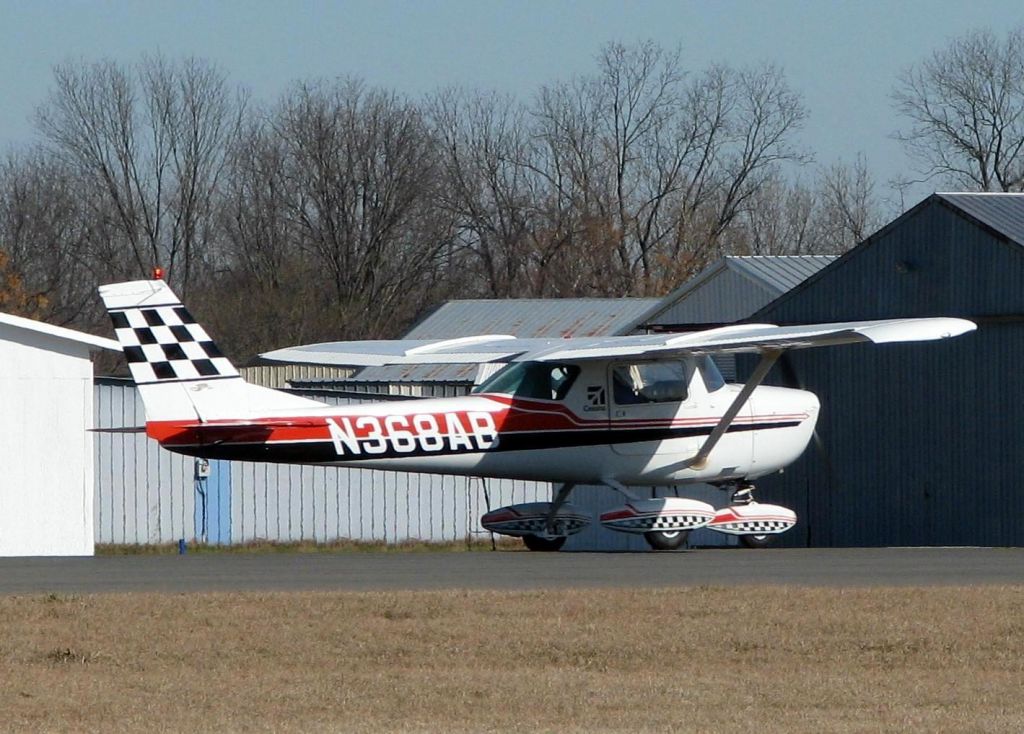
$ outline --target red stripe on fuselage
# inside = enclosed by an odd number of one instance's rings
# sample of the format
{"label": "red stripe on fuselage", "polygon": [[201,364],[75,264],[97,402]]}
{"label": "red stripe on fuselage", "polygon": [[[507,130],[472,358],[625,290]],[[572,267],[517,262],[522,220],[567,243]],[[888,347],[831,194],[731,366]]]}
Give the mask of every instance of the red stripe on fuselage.
{"label": "red stripe on fuselage", "polygon": [[[342,427],[358,441],[381,437],[388,439],[404,433],[419,438],[430,424],[438,426],[436,435],[450,436],[452,427],[473,435],[476,426],[472,415],[489,414],[497,435],[524,433],[591,431],[607,428],[624,429],[706,427],[711,430],[721,418],[717,415],[655,419],[635,419],[581,418],[560,403],[535,400],[514,400],[507,396],[480,395],[474,408],[448,411],[416,411],[418,401],[402,402],[403,410],[392,413],[356,413],[342,412],[317,415],[214,420],[205,422],[195,420],[155,421],[147,423],[147,435],[169,446],[185,446],[216,443],[293,443],[331,440],[329,420]],[[808,417],[808,413],[738,416],[733,424],[801,422]]]}

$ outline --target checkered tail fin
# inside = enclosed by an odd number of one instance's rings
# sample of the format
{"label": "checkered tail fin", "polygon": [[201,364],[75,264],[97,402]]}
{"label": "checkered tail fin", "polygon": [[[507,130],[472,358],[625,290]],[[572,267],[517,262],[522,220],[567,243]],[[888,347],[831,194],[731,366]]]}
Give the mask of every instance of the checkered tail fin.
{"label": "checkered tail fin", "polygon": [[130,371],[145,404],[147,421],[196,418],[200,420],[246,419],[271,411],[293,410],[319,403],[247,383],[163,280],[117,283],[100,287],[100,295],[111,317],[117,339],[123,349]]}
{"label": "checkered tail fin", "polygon": [[113,323],[117,339],[123,350],[134,381],[138,385],[167,382],[239,378],[239,373],[165,283],[159,280],[115,284],[102,287],[100,292]]}

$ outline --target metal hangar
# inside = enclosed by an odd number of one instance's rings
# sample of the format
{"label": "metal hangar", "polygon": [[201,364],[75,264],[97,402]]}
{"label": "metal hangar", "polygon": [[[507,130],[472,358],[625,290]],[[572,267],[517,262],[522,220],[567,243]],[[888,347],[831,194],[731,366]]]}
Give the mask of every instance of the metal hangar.
{"label": "metal hangar", "polygon": [[[784,545],[839,546],[1024,545],[1024,488],[1017,463],[1024,440],[1024,424],[1018,410],[1024,403],[1024,382],[1018,376],[1024,352],[1024,194],[935,193],[812,277],[751,316],[749,320],[785,324],[942,315],[969,318],[978,323],[978,331],[963,338],[930,345],[851,346],[826,350],[805,350],[788,356],[790,369],[776,372],[776,385],[794,381],[817,393],[823,401],[818,430],[822,451],[811,448],[782,474],[760,480],[759,499],[793,507],[802,518],[798,526],[779,539]],[[741,373],[753,365],[740,363]]]}

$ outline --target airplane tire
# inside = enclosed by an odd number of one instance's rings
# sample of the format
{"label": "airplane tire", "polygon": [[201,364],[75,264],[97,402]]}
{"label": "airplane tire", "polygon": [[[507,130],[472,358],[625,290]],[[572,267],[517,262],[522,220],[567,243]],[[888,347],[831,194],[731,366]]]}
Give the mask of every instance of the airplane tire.
{"label": "airplane tire", "polygon": [[686,541],[689,535],[689,531],[676,530],[678,531],[651,531],[644,533],[645,539],[652,549],[657,550],[675,550],[681,547]]}
{"label": "airplane tire", "polygon": [[740,542],[744,547],[752,549],[759,549],[768,547],[771,544],[773,537],[772,535],[740,535],[739,538]]}
{"label": "airplane tire", "polygon": [[554,552],[560,550],[567,540],[566,536],[547,538],[535,535],[524,535],[522,537],[524,544],[530,551],[545,552]]}

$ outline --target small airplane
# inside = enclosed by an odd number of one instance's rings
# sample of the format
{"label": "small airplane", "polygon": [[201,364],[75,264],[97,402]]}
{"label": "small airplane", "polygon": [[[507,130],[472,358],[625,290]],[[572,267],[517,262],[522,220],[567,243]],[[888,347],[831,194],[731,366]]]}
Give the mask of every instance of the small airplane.
{"label": "small airplane", "polygon": [[[283,349],[261,355],[276,361],[353,366],[454,363],[506,364],[466,396],[338,406],[246,383],[162,279],[109,284],[99,289],[145,406],[147,434],[171,451],[202,458],[346,466],[403,471],[547,481],[560,485],[551,502],[523,503],[490,511],[481,518],[483,528],[522,539],[530,550],[555,551],[593,519],[566,500],[578,485],[605,485],[626,497],[623,506],[600,515],[600,523],[612,530],[643,535],[652,549],[678,549],[692,529],[704,527],[735,536],[747,547],[760,547],[798,522],[792,509],[753,501],[754,479],[779,471],[799,457],[811,439],[819,410],[819,399],[810,391],[761,385],[773,364],[786,350],[864,342],[881,343],[923,341],[954,337],[976,329],[974,322],[953,318],[914,318],[780,327],[766,324],[741,324],[692,333],[558,339],[522,339],[507,335],[485,335],[444,340],[338,342]],[[718,509],[705,502],[681,497],[641,498],[630,487],[699,483],[709,483],[731,493],[728,506]],[[757,353],[761,359],[745,384],[726,384],[711,357],[731,353]]]}

